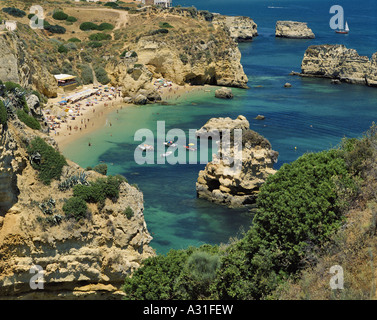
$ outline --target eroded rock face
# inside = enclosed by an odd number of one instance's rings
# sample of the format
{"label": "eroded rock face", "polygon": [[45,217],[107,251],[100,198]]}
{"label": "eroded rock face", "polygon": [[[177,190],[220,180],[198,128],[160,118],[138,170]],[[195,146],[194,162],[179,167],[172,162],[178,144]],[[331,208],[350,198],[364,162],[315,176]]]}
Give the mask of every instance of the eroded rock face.
{"label": "eroded rock face", "polygon": [[215,24],[213,33],[205,32],[199,36],[188,32],[181,37],[175,37],[160,35],[143,35],[138,42],[131,44],[129,50],[137,53],[137,63],[143,67],[135,69],[134,64],[123,61],[116,65],[109,64],[106,69],[113,85],[123,86],[124,96],[135,97],[140,89],[152,90],[152,79],[164,78],[178,85],[190,84],[195,85],[213,85],[231,87],[247,88],[248,79],[241,63],[241,53],[238,46],[229,34],[229,29],[225,26],[226,18],[223,23]]}
{"label": "eroded rock face", "polygon": [[331,79],[337,79],[343,82],[373,86],[377,86],[377,53],[374,54],[371,59],[365,56],[360,56],[355,49],[348,49],[343,45],[314,45],[316,46],[311,46],[306,50],[301,67],[301,75],[306,76],[330,78]]}
{"label": "eroded rock face", "polygon": [[26,88],[30,87],[38,91],[48,97],[56,97],[58,88],[57,83],[53,75],[49,73],[47,69],[37,60],[28,53],[24,44],[15,33],[11,33],[0,35],[0,78],[3,82],[8,81],[17,83]]}
{"label": "eroded rock face", "polygon": [[275,36],[278,37],[296,39],[314,39],[315,37],[314,33],[312,31],[307,25],[308,24],[303,22],[289,21],[277,21],[276,26]]}
{"label": "eroded rock face", "polygon": [[[58,187],[59,181],[53,181],[49,187],[38,181],[37,173],[31,166],[25,148],[26,143],[38,135],[50,144],[51,138],[27,128],[15,127],[16,122],[8,123],[8,129],[2,131],[0,153],[0,205],[1,209],[0,220],[0,299],[120,299],[123,295],[121,288],[125,278],[138,268],[143,260],[154,255],[154,251],[149,245],[152,238],[147,229],[143,214],[143,195],[139,190],[125,182],[121,183],[119,198],[114,202],[107,199],[103,208],[99,209],[96,204],[88,204],[91,213],[88,218],[77,221],[73,219],[62,219],[59,224],[52,223],[47,219],[59,215],[64,216],[62,209],[66,199],[72,197],[73,190],[60,191]],[[29,283],[34,273],[29,273],[32,266],[40,266],[44,272],[44,288],[33,290]],[[69,165],[64,167],[62,181],[83,170],[77,165],[68,161]],[[39,205],[51,198],[55,201],[54,213],[49,215],[42,212]],[[102,175],[88,170],[88,181],[95,180]],[[129,206],[134,213],[133,217],[126,217],[125,210]]]}
{"label": "eroded rock face", "polygon": [[[213,156],[213,161],[207,164],[206,168],[199,172],[199,176],[196,185],[197,196],[204,199],[233,208],[244,207],[255,203],[260,188],[266,180],[268,176],[277,172],[272,168],[276,162],[278,157],[278,153],[272,150],[270,143],[264,138],[257,133],[249,129],[249,123],[245,117],[241,116],[234,120],[227,118],[214,118],[207,122],[207,124],[197,131],[197,136],[201,137],[205,137],[215,130],[223,130],[228,129],[233,133],[235,129],[242,129],[242,147],[241,151],[242,165],[239,169],[232,170],[233,165],[225,158],[226,150],[220,144],[218,154]],[[231,145],[229,155],[236,160],[235,151],[236,146]]]}
{"label": "eroded rock face", "polygon": [[220,24],[224,27],[228,29],[231,37],[233,39],[237,42],[247,42],[252,41],[254,37],[258,36],[257,25],[251,18],[239,16],[235,17],[229,16],[215,15],[213,22],[215,24]]}

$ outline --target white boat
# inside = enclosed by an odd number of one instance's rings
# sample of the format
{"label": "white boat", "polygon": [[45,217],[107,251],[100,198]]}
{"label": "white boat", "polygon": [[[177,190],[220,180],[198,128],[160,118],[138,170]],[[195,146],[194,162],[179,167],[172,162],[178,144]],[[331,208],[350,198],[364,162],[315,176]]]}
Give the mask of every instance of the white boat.
{"label": "white boat", "polygon": [[190,146],[185,146],[186,149],[190,151],[197,151],[197,148],[189,147]]}
{"label": "white boat", "polygon": [[341,30],[336,30],[336,33],[341,34],[348,34],[350,30],[348,24],[348,22],[346,22],[345,27],[345,29]]}
{"label": "white boat", "polygon": [[171,151],[169,151],[161,155],[161,157],[166,157],[172,154],[174,152]]}
{"label": "white boat", "polygon": [[144,151],[153,151],[154,149],[154,147],[150,145],[145,144],[143,145],[139,145],[138,148]]}

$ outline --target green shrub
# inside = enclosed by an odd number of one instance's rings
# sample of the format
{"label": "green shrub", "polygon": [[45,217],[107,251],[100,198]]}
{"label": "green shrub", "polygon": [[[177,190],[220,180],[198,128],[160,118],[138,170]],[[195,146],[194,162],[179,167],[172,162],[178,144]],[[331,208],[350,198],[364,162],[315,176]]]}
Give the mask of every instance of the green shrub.
{"label": "green shrub", "polygon": [[120,176],[110,176],[106,178],[100,178],[93,182],[89,186],[83,185],[78,185],[73,188],[73,193],[75,197],[78,197],[89,203],[94,203],[103,204],[107,198],[114,201],[119,197],[119,190],[120,184],[125,180]]}
{"label": "green shrub", "polygon": [[176,281],[174,289],[179,295],[179,299],[183,299],[196,300],[208,298],[211,294],[210,286],[216,277],[216,273],[220,265],[220,256],[216,254],[212,254],[204,251],[194,251],[188,259],[180,275]]}
{"label": "green shrub", "polygon": [[130,219],[134,216],[134,212],[130,206],[129,206],[125,209],[124,214],[128,219]]}
{"label": "green shrub", "polygon": [[64,45],[60,45],[58,48],[58,52],[61,53],[67,53],[68,51],[67,47]]}
{"label": "green shrub", "polygon": [[82,31],[97,30],[98,30],[98,25],[94,23],[90,22],[85,22],[79,25],[81,26],[79,27]]}
{"label": "green shrub", "polygon": [[111,40],[112,38],[110,34],[100,33],[97,33],[90,35],[89,38],[91,41],[98,41],[107,40]]}
{"label": "green shrub", "polygon": [[60,34],[64,34],[66,31],[67,30],[63,27],[58,25],[51,25],[49,24],[44,26],[44,29],[52,33]]}
{"label": "green shrub", "polygon": [[95,48],[97,48],[102,47],[102,43],[100,42],[94,41],[92,41],[88,43],[88,47]]}
{"label": "green shrub", "polygon": [[71,22],[72,22],[72,23],[77,21],[77,18],[76,18],[72,16],[68,16],[66,20],[66,21]]}
{"label": "green shrub", "polygon": [[6,13],[15,17],[22,17],[26,16],[26,12],[22,10],[12,7],[5,7],[7,8],[2,8],[2,11]]}
{"label": "green shrub", "polygon": [[[158,255],[144,260],[142,266],[133,273],[132,277],[126,277],[123,289],[126,294],[125,299],[130,300],[167,300],[182,299],[181,290],[177,291],[176,280],[185,278],[190,271],[187,266],[190,256],[195,252],[199,251],[214,254],[218,254],[218,247],[214,247],[209,245],[204,245],[199,248],[190,247],[185,250],[171,250],[165,255]],[[195,271],[191,274],[191,278],[197,279],[196,275],[200,276],[202,269],[206,274],[206,270],[210,270],[210,275],[213,271],[212,266],[216,266],[217,262],[212,264],[211,260],[210,266],[205,263],[196,265]],[[190,260],[190,263],[197,261],[195,257]],[[204,266],[203,270],[199,265]]]}
{"label": "green shrub", "polygon": [[115,26],[109,23],[102,23],[99,25],[97,30],[102,31],[108,30],[112,30],[116,27]]}
{"label": "green shrub", "polygon": [[220,299],[258,299],[272,291],[279,282],[291,274],[295,274],[302,264],[307,252],[326,243],[343,222],[342,203],[338,197],[334,180],[341,180],[350,190],[356,186],[348,172],[346,164],[338,150],[331,150],[313,154],[306,154],[290,164],[284,164],[274,175],[270,176],[260,190],[257,201],[258,210],[253,219],[253,225],[244,238],[230,249],[223,261],[216,284],[216,290]]}
{"label": "green shrub", "polygon": [[150,30],[149,35],[165,34],[169,33],[169,30],[167,29],[159,29],[151,31]]}
{"label": "green shrub", "polygon": [[73,38],[68,39],[68,42],[79,43],[81,42],[81,40],[77,38],[73,37]]}
{"label": "green shrub", "polygon": [[32,129],[36,130],[40,130],[41,128],[40,123],[35,118],[31,116],[22,109],[23,110],[17,110],[17,115],[18,119],[24,123],[29,127]]}
{"label": "green shrub", "polygon": [[86,64],[84,65],[80,65],[81,73],[81,78],[83,82],[84,85],[93,83],[94,78],[93,75],[93,71],[90,66],[91,65]]}
{"label": "green shrub", "polygon": [[102,67],[98,67],[94,69],[97,80],[103,85],[105,85],[109,83],[110,82],[110,78],[109,80],[106,70]]}
{"label": "green shrub", "polygon": [[373,141],[367,138],[359,139],[353,138],[351,139],[343,139],[341,144],[342,150],[345,151],[343,156],[346,163],[350,171],[355,175],[360,175],[365,169],[368,164],[367,161],[369,159],[373,156],[374,152]]}
{"label": "green shrub", "polygon": [[6,108],[2,100],[0,100],[0,124],[4,126],[7,122],[8,117]]}
{"label": "green shrub", "polygon": [[101,164],[99,164],[93,168],[93,170],[103,175],[107,175],[107,172],[108,168],[107,164],[103,163]]}
{"label": "green shrub", "polygon": [[120,5],[115,2],[108,2],[103,5],[106,6],[110,7],[115,8],[119,6]]}
{"label": "green shrub", "polygon": [[39,163],[33,162],[32,163],[33,168],[39,171],[39,177],[41,181],[47,185],[49,185],[53,179],[59,180],[61,176],[63,167],[67,164],[65,157],[56,150],[51,146],[46,143],[42,138],[37,137],[31,141],[27,148],[27,151],[30,156],[34,155],[38,152],[41,156],[41,160]]}
{"label": "green shrub", "polygon": [[52,15],[53,19],[58,20],[67,20],[68,16],[69,15],[65,13],[62,11],[57,11]]}
{"label": "green shrub", "polygon": [[68,199],[66,203],[63,206],[63,210],[67,218],[72,218],[72,217],[78,221],[79,220],[87,217],[88,211],[87,203],[82,199],[77,197],[73,197],[69,199]]}
{"label": "green shrub", "polygon": [[166,22],[161,22],[160,21],[159,26],[161,29],[170,28],[175,28],[168,23]]}
{"label": "green shrub", "polygon": [[21,85],[18,84],[13,82],[8,81],[4,83],[6,91],[10,92],[17,88],[20,89],[22,89]]}

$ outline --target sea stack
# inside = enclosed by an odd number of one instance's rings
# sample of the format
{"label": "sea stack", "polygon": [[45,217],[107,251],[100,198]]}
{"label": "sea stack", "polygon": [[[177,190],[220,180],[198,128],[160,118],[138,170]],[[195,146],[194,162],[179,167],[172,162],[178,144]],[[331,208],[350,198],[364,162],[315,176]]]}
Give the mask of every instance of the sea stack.
{"label": "sea stack", "polygon": [[356,50],[347,48],[343,45],[315,45],[308,47],[304,55],[301,67],[301,76],[314,77],[319,77],[339,80],[341,82],[345,82],[355,84],[361,84],[371,86],[377,86],[377,53],[373,54],[370,60],[367,56],[360,56]]}
{"label": "sea stack", "polygon": [[[202,137],[206,137],[215,130],[222,132],[227,129],[230,130],[230,137],[235,129],[242,129],[242,167],[238,170],[232,170],[233,164],[228,161],[224,155],[226,151],[220,144],[218,154],[213,156],[213,161],[208,163],[204,170],[200,171],[196,185],[197,197],[204,199],[233,208],[240,208],[255,204],[256,199],[260,188],[266,180],[268,176],[276,172],[273,167],[277,160],[278,156],[278,152],[272,150],[270,142],[259,134],[249,128],[249,123],[244,116],[238,116],[237,119],[225,118],[211,118],[201,129],[197,131],[197,136]],[[235,153],[235,149],[231,140],[231,146],[229,150],[230,157],[234,157]]]}
{"label": "sea stack", "polygon": [[314,39],[315,37],[314,33],[312,31],[307,25],[308,24],[303,22],[289,21],[277,21],[276,26],[275,36],[278,37],[294,39]]}

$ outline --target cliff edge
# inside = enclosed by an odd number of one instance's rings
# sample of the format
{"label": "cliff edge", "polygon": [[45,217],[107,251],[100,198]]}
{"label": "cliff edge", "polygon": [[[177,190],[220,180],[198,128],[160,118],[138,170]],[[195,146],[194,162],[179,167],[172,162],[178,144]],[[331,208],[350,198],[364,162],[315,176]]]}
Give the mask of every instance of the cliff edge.
{"label": "cliff edge", "polygon": [[[148,232],[143,213],[143,194],[136,188],[123,181],[119,185],[119,195],[115,198],[107,198],[100,205],[89,201],[86,216],[81,218],[69,216],[63,208],[73,194],[72,188],[61,186],[65,180],[65,186],[79,177],[80,183],[88,184],[106,177],[94,171],[84,171],[77,165],[67,160],[60,179],[51,181],[50,185],[44,184],[30,162],[39,160],[36,155],[30,155],[27,148],[36,137],[40,138],[55,150],[57,149],[55,141],[41,132],[30,129],[17,119],[8,121],[6,125],[0,125],[0,245],[0,299],[120,299],[123,295],[121,288],[125,278],[138,268],[143,260],[154,255],[154,251],[149,245],[152,238]],[[43,272],[43,289],[33,289],[30,283],[33,277],[32,268],[41,268]]]}

